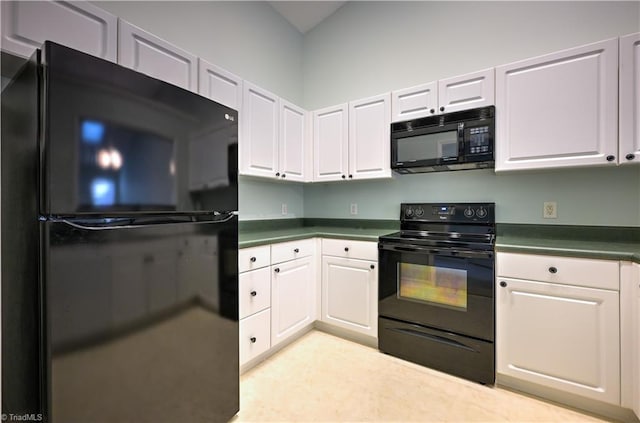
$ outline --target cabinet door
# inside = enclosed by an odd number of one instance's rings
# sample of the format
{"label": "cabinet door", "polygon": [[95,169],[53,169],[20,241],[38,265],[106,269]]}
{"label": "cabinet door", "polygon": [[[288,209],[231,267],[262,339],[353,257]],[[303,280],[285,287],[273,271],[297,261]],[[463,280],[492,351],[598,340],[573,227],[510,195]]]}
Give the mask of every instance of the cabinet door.
{"label": "cabinet door", "polygon": [[347,104],[339,105],[315,111],[313,115],[314,168],[314,181],[332,181],[345,179],[348,173],[348,169],[349,161],[348,156],[349,152],[348,141],[348,114]]}
{"label": "cabinet door", "polygon": [[239,77],[225,70],[202,59],[198,59],[199,74],[198,83],[198,92],[202,95],[221,104],[239,111],[242,103],[242,79]]}
{"label": "cabinet door", "polygon": [[606,290],[502,278],[498,278],[496,312],[497,372],[523,380],[616,405],[620,405],[620,367],[619,300],[618,292]]}
{"label": "cabinet door", "polygon": [[271,345],[275,345],[312,323],[315,315],[315,282],[315,275],[312,257],[308,257],[272,266],[272,294],[271,305],[272,309],[271,332]]}
{"label": "cabinet door", "polygon": [[242,319],[257,312],[261,311],[270,307],[271,301],[271,272],[269,267],[264,268],[242,273],[239,276],[238,288],[239,300],[239,318]]}
{"label": "cabinet door", "polygon": [[271,309],[267,309],[240,320],[239,325],[239,364],[242,365],[266,351],[270,349],[270,331]]}
{"label": "cabinet door", "polygon": [[620,67],[619,71],[620,81],[619,99],[620,103],[619,123],[620,133],[620,141],[619,160],[621,164],[640,163],[640,33],[636,33],[620,38]]}
{"label": "cabinet door", "polygon": [[563,51],[502,66],[496,68],[496,108],[498,112],[496,142],[496,171],[594,165],[615,165],[617,153],[617,131],[618,53],[617,38]]}
{"label": "cabinet door", "polygon": [[633,266],[636,277],[634,285],[635,296],[633,304],[633,321],[634,323],[632,341],[633,361],[633,402],[632,407],[637,417],[640,418],[640,265],[635,263],[634,262]]}
{"label": "cabinet door", "polygon": [[278,167],[278,146],[279,100],[277,96],[246,81],[244,83],[243,108],[241,122],[242,127],[240,165],[241,174],[273,178],[281,176]]}
{"label": "cabinet door", "polygon": [[98,57],[115,62],[117,57],[117,17],[87,2],[47,1],[2,1],[0,6],[2,18],[2,48],[17,55],[28,57],[47,40],[52,41]]}
{"label": "cabinet door", "polygon": [[119,38],[118,63],[137,71],[188,90],[198,92],[197,57],[125,21],[120,20],[119,27]]}
{"label": "cabinet door", "polygon": [[362,260],[348,259],[340,257],[322,256],[322,311],[321,320],[336,326],[374,337],[377,337],[377,326],[378,274],[375,262]]}
{"label": "cabinet door", "polygon": [[279,165],[280,177],[284,180],[290,180],[302,182],[306,180],[306,159],[311,153],[307,145],[307,112],[303,109],[293,104],[281,99],[280,101],[279,150]]}
{"label": "cabinet door", "polygon": [[492,68],[468,74],[440,80],[438,83],[438,112],[445,113],[493,105],[495,96],[495,79],[494,68]]}
{"label": "cabinet door", "polygon": [[358,179],[379,178],[391,177],[390,160],[390,135],[391,101],[390,94],[383,94],[349,103],[349,171],[348,178]]}
{"label": "cabinet door", "polygon": [[418,118],[435,114],[437,105],[437,81],[391,92],[392,93],[392,121],[395,122]]}

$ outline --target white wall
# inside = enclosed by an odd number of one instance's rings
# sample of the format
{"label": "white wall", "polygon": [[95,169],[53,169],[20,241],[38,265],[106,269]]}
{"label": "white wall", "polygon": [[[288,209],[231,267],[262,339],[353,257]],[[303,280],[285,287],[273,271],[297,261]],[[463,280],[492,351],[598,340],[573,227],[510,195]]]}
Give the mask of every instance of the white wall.
{"label": "white wall", "polygon": [[640,2],[508,1],[491,2],[425,1],[350,1],[305,36],[303,49],[304,107],[314,109],[485,68],[633,32],[640,31]]}

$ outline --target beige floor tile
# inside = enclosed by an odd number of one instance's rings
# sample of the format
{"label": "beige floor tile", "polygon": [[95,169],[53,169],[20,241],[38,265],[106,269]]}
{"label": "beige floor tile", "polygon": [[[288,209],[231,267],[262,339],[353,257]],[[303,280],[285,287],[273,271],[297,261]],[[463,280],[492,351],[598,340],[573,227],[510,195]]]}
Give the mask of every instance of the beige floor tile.
{"label": "beige floor tile", "polygon": [[488,387],[451,376],[383,354],[374,349],[318,331],[312,331],[241,377],[241,409],[233,422],[362,422],[366,421],[403,422],[592,422],[601,421],[596,418],[499,388]]}

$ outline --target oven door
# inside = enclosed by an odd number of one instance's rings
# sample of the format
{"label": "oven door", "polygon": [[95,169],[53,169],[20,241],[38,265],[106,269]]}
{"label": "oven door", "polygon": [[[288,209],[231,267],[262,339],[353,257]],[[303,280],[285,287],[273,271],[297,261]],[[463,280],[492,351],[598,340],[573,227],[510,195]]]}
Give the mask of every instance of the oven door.
{"label": "oven door", "polygon": [[452,123],[447,125],[410,130],[392,132],[391,142],[392,168],[398,170],[407,168],[454,164],[459,161],[459,157],[464,155],[464,125],[460,123]]}
{"label": "oven door", "polygon": [[379,245],[379,316],[385,317],[465,335],[488,341],[494,341],[494,253],[490,251],[480,251],[460,249],[427,247],[386,241],[381,241]]}

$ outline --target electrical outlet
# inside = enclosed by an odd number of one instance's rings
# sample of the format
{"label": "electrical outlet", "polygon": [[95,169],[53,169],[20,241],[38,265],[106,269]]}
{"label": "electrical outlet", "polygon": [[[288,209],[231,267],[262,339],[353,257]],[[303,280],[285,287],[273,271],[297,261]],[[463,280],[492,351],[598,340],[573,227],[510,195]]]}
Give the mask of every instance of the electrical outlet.
{"label": "electrical outlet", "polygon": [[281,210],[282,215],[286,215],[288,214],[288,210],[287,205],[286,203],[282,203]]}
{"label": "electrical outlet", "polygon": [[557,202],[553,201],[551,202],[544,202],[543,209],[543,218],[548,219],[553,219],[557,218]]}
{"label": "electrical outlet", "polygon": [[351,203],[350,208],[350,214],[352,215],[356,215],[358,214],[358,210],[357,203]]}

